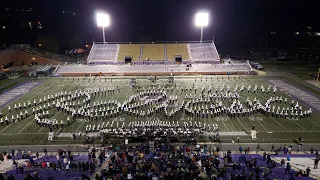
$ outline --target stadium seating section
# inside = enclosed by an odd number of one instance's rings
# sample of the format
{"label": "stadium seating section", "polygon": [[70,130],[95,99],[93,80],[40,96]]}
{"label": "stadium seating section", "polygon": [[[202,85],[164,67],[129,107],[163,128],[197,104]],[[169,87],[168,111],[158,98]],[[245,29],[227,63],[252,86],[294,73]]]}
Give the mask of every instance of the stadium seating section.
{"label": "stadium seating section", "polygon": [[37,62],[37,65],[44,65],[49,64],[56,65],[62,62],[52,59],[48,59],[44,57],[36,55],[31,54],[23,51],[17,50],[10,50],[12,51],[7,51],[3,53],[0,54],[0,59],[1,65],[5,65],[11,63],[12,63],[13,66],[19,66],[26,65]]}
{"label": "stadium seating section", "polygon": [[189,58],[190,60],[188,51],[187,46],[187,44],[166,44],[167,55],[167,59],[170,60],[174,60],[174,56],[177,55],[182,55],[182,59],[185,60],[189,60]]}
{"label": "stadium seating section", "polygon": [[216,49],[215,45],[212,43],[195,43],[191,44],[188,44],[188,49],[190,56],[191,59],[194,60],[214,60],[219,59],[219,56]]}
{"label": "stadium seating section", "polygon": [[[122,63],[126,55],[132,55],[132,61],[144,61],[147,59],[151,61],[160,61],[167,60],[174,61],[175,55],[182,55],[182,60],[205,61],[216,61],[220,59],[214,43],[197,43],[187,44],[183,43],[169,44],[104,44],[94,43],[87,60],[89,62],[108,64]],[[9,49],[0,53],[2,64],[14,62],[14,66],[19,66],[23,64],[28,64],[36,60],[39,65],[51,64],[55,65],[64,62],[74,62],[77,60],[68,56],[60,55],[55,53],[32,47],[28,45],[12,45]]]}
{"label": "stadium seating section", "polygon": [[13,45],[12,44],[11,49],[21,51],[31,55],[33,55],[45,58],[49,60],[53,60],[63,62],[74,62],[76,59],[66,56],[51,52],[36,48],[32,47],[28,45]]}
{"label": "stadium seating section", "polygon": [[133,56],[133,61],[145,61],[147,58],[151,61],[159,61],[168,60],[172,61],[175,60],[175,55],[182,55],[182,60],[209,61],[214,61],[219,60],[219,56],[216,48],[213,42],[208,43],[197,43],[187,44],[183,43],[169,44],[94,44],[88,57],[88,62],[105,63],[115,62],[116,60],[120,61],[124,61],[125,56],[129,55]]}
{"label": "stadium seating section", "polygon": [[164,51],[164,44],[143,44],[143,51],[142,49],[143,53],[142,60],[146,60],[147,58],[151,60],[163,60],[165,59],[164,54],[165,54]]}
{"label": "stadium seating section", "polygon": [[94,44],[92,47],[91,51],[88,57],[88,61],[91,62],[102,62],[115,61],[117,58],[118,53],[119,49],[119,44]]}
{"label": "stadium seating section", "polygon": [[126,55],[128,55],[132,56],[132,61],[135,61],[140,60],[140,49],[141,45],[139,44],[120,44],[119,52],[118,56],[118,60],[121,61],[123,61]]}

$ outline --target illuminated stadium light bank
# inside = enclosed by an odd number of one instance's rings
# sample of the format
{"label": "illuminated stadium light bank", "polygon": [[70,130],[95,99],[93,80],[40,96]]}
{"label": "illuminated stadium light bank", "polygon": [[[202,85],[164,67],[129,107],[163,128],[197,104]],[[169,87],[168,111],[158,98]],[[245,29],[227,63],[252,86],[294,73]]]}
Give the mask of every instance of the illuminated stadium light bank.
{"label": "illuminated stadium light bank", "polygon": [[98,27],[102,27],[103,33],[103,41],[105,44],[105,35],[104,28],[109,26],[110,22],[110,18],[108,14],[104,13],[100,13],[102,12],[98,13],[97,12],[96,18]]}
{"label": "illuminated stadium light bank", "polygon": [[207,26],[208,24],[209,18],[209,14],[205,12],[200,12],[196,14],[195,19],[195,24],[196,26],[200,26],[201,30],[201,35],[200,42],[202,42],[203,38],[203,27]]}

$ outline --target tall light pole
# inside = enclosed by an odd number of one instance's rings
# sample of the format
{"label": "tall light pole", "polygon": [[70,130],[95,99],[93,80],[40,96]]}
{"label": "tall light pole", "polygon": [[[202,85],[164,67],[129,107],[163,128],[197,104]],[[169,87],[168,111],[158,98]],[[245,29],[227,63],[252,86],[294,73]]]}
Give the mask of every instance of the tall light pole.
{"label": "tall light pole", "polygon": [[208,21],[209,17],[208,13],[202,12],[198,13],[197,13],[195,17],[195,24],[196,26],[200,26],[201,30],[201,34],[200,41],[201,43],[203,39],[203,27],[207,26],[208,25]]}
{"label": "tall light pole", "polygon": [[110,18],[108,14],[104,13],[97,13],[96,18],[98,27],[102,27],[103,35],[103,41],[105,44],[105,35],[104,28],[108,26],[109,26],[110,22]]}

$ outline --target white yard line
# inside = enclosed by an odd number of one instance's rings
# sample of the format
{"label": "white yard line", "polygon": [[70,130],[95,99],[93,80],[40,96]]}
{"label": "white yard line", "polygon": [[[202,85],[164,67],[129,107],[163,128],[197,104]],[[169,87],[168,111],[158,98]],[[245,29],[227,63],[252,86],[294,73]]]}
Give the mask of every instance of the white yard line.
{"label": "white yard line", "polygon": [[242,125],[246,131],[247,132],[249,132],[248,129],[244,124],[238,116],[237,118],[238,120]]}
{"label": "white yard line", "polygon": [[[257,122],[267,131],[265,132],[270,132],[261,122],[257,120]],[[256,118],[253,114],[252,116],[256,119]]]}
{"label": "white yard line", "polygon": [[308,130],[307,130],[298,123],[296,121],[292,121],[294,122],[305,131],[308,132]]}
{"label": "white yard line", "polygon": [[37,132],[38,135],[39,133],[43,128],[42,126]]}
{"label": "white yard line", "polygon": [[274,121],[286,131],[288,130],[276,120],[277,119],[272,118]]}
{"label": "white yard line", "polygon": [[[225,123],[223,122],[225,121],[219,120],[221,121],[222,121],[222,122],[226,128],[228,132],[230,132]],[[222,102],[227,103],[226,100],[222,100]],[[198,95],[198,94],[197,93],[197,95]]]}
{"label": "white yard line", "polygon": [[78,131],[82,125],[84,121],[82,120],[80,124],[76,130],[75,133],[78,133]]}
{"label": "white yard line", "polygon": [[315,122],[310,118],[306,118],[308,119],[313,123],[317,125],[318,126],[320,126],[320,124],[319,124]]}
{"label": "white yard line", "polygon": [[225,122],[221,120],[221,121],[224,125],[226,128],[228,132],[230,132],[225,123],[223,123]]}
{"label": "white yard line", "polygon": [[19,134],[29,125],[33,122],[32,118],[29,123],[22,128],[17,134]]}
{"label": "white yard line", "polygon": [[267,131],[265,132],[270,132],[260,121],[256,121]]}
{"label": "white yard line", "polygon": [[10,126],[14,123],[12,123],[7,126],[1,131],[0,130],[0,134]]}

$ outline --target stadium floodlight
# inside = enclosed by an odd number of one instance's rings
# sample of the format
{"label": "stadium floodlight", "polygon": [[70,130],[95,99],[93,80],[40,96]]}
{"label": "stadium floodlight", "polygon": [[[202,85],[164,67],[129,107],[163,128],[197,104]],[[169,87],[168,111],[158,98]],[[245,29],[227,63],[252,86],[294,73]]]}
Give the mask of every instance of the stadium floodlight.
{"label": "stadium floodlight", "polygon": [[105,35],[104,28],[108,26],[109,26],[110,22],[110,18],[108,14],[104,13],[97,13],[96,18],[98,27],[102,27],[103,33],[103,41],[105,44]]}
{"label": "stadium floodlight", "polygon": [[202,42],[203,36],[203,27],[207,26],[208,24],[209,18],[209,14],[205,12],[200,12],[196,14],[195,19],[195,24],[196,26],[200,26],[201,30],[201,35],[200,42]]}

